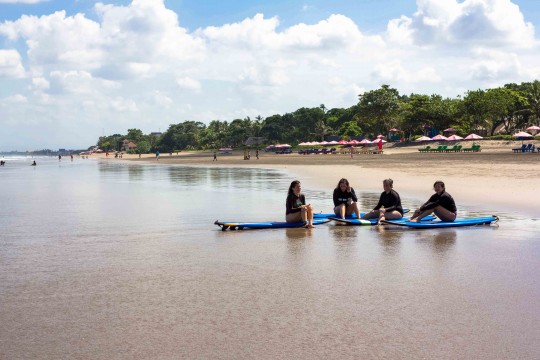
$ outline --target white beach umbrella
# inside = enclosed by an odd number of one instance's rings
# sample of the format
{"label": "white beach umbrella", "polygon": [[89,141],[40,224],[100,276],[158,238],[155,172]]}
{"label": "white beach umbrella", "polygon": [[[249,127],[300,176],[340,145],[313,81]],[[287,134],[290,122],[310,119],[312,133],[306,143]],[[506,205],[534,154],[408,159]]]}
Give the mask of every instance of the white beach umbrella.
{"label": "white beach umbrella", "polygon": [[421,136],[421,137],[415,140],[416,141],[431,141],[432,139],[426,136]]}
{"label": "white beach umbrella", "polygon": [[454,141],[461,140],[464,138],[457,135],[452,135],[447,138],[448,141]]}
{"label": "white beach umbrella", "polygon": [[439,134],[439,135],[434,136],[432,139],[432,140],[437,141],[444,141],[448,139],[444,136]]}
{"label": "white beach umbrella", "polygon": [[482,139],[484,138],[476,134],[472,133],[470,134],[463,139],[466,140],[477,140]]}

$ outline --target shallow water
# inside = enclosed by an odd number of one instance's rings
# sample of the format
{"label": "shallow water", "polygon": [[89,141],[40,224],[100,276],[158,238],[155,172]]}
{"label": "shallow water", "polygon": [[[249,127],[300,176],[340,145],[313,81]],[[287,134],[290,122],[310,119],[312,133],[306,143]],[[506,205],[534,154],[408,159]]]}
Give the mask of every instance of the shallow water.
{"label": "shallow water", "polygon": [[[32,168],[27,159],[12,160],[0,172],[0,359],[116,358],[121,359],[220,358],[321,358],[534,359],[540,356],[540,283],[537,272],[540,264],[539,219],[530,219],[521,214],[496,211],[501,219],[498,225],[453,229],[422,230],[322,225],[313,230],[283,229],[221,232],[213,220],[283,221],[285,196],[291,177],[274,170],[235,168],[206,168],[132,164],[124,162],[43,158]],[[332,188],[324,191],[304,189],[307,197],[319,211],[330,212]],[[379,195],[358,190],[363,211],[375,205]],[[460,208],[460,216],[491,215],[494,209]],[[413,208],[417,201],[401,194],[404,206]]]}

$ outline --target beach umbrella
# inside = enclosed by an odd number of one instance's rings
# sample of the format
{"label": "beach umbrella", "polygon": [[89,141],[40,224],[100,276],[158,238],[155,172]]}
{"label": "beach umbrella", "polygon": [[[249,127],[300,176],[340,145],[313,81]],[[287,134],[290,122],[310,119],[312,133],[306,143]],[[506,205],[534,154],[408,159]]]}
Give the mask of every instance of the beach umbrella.
{"label": "beach umbrella", "polygon": [[530,138],[534,137],[530,134],[526,132],[522,132],[524,131],[520,132],[519,132],[512,135],[513,137],[520,138]]}
{"label": "beach umbrella", "polygon": [[472,133],[470,134],[463,139],[466,140],[477,140],[482,139],[484,138],[476,134]]}
{"label": "beach umbrella", "polygon": [[443,141],[448,139],[444,136],[439,134],[439,135],[434,136],[432,139],[432,140],[437,141]]}
{"label": "beach umbrella", "polygon": [[421,136],[421,137],[415,140],[416,141],[431,141],[432,139],[426,136]]}
{"label": "beach umbrella", "polygon": [[326,141],[321,141],[323,142],[319,142],[319,145],[325,146],[329,143]]}
{"label": "beach umbrella", "polygon": [[274,146],[277,148],[289,148],[292,146],[288,144],[278,144]]}
{"label": "beach umbrella", "polygon": [[390,132],[399,132],[401,131],[395,128],[393,128],[388,131]]}
{"label": "beach umbrella", "polygon": [[457,130],[453,128],[450,128],[443,130],[443,132],[457,132]]}
{"label": "beach umbrella", "polygon": [[360,143],[360,141],[354,139],[348,142],[347,143],[347,144],[352,145],[354,145],[352,146],[356,145]]}
{"label": "beach umbrella", "polygon": [[538,126],[531,126],[529,127],[525,130],[530,131],[537,133],[540,131],[540,127]]}
{"label": "beach umbrella", "polygon": [[358,143],[360,144],[368,144],[372,142],[369,140],[369,139],[365,138]]}
{"label": "beach umbrella", "polygon": [[307,142],[306,142],[302,142],[297,145],[299,146],[307,146],[311,144]]}
{"label": "beach umbrella", "polygon": [[529,139],[533,138],[533,135],[529,134],[530,133],[524,132],[522,132],[524,131],[513,134],[512,136],[522,141],[522,145],[524,140],[525,139]]}
{"label": "beach umbrella", "polygon": [[339,143],[338,142],[334,140],[335,141],[331,141],[326,144],[328,145],[338,145]]}
{"label": "beach umbrella", "polygon": [[385,137],[384,135],[380,134],[379,135],[378,134],[376,138],[378,139],[381,139]]}
{"label": "beach umbrella", "polygon": [[449,141],[454,141],[461,140],[464,138],[457,135],[456,136],[455,134],[450,136],[446,139]]}
{"label": "beach umbrella", "polygon": [[343,139],[344,140],[340,140],[338,143],[338,144],[343,145],[348,144],[348,141]]}

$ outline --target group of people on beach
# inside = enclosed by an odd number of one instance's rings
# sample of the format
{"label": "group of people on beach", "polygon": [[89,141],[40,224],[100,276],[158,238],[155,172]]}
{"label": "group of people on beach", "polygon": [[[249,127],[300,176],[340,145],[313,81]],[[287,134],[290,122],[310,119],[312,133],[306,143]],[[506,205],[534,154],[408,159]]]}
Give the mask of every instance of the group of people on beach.
{"label": "group of people on beach", "polygon": [[[376,206],[370,211],[361,216],[357,203],[358,199],[353,188],[350,185],[347,179],[341,178],[333,192],[334,214],[343,219],[355,213],[357,219],[378,219],[379,225],[382,220],[398,220],[402,218],[404,213],[399,195],[393,188],[393,179],[387,179],[383,180],[383,191]],[[431,214],[434,214],[443,221],[451,222],[455,220],[457,216],[457,210],[455,202],[451,195],[446,191],[444,182],[439,180],[434,183],[433,188],[435,192],[425,203],[414,211],[409,221],[416,222]],[[314,228],[313,221],[314,213],[313,206],[306,202],[305,196],[301,191],[301,183],[297,180],[293,180],[290,184],[286,201],[286,222],[305,222],[305,228]]]}

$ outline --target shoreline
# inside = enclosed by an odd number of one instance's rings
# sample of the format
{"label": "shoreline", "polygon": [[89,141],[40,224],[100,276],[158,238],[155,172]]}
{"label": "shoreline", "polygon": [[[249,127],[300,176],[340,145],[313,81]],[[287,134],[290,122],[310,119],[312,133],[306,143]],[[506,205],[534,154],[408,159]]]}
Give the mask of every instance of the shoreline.
{"label": "shoreline", "polygon": [[315,155],[306,155],[292,154],[280,155],[261,151],[259,160],[255,160],[254,151],[251,160],[243,160],[243,151],[237,151],[224,155],[218,153],[218,162],[213,161],[213,151],[182,152],[171,156],[169,154],[161,155],[158,162],[152,154],[143,155],[139,160],[138,155],[124,155],[122,159],[116,159],[111,155],[107,158],[103,155],[91,156],[110,161],[130,161],[143,163],[211,167],[236,167],[263,168],[283,170],[302,182],[305,188],[320,190],[329,190],[334,188],[340,177],[347,177],[357,192],[367,191],[378,193],[382,192],[382,179],[393,178],[395,190],[403,197],[418,199],[417,207],[433,194],[432,185],[437,180],[444,180],[447,190],[454,198],[458,206],[462,205],[483,210],[493,208],[494,214],[511,210],[533,217],[540,217],[540,185],[540,153],[513,153],[511,149],[520,145],[521,141],[479,141],[483,151],[475,153],[420,153],[417,149],[424,146],[420,144],[404,147],[387,147],[382,155],[364,154],[354,154],[352,160],[349,154]]}

